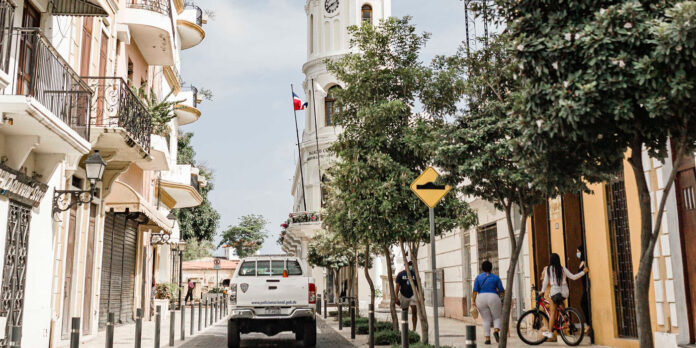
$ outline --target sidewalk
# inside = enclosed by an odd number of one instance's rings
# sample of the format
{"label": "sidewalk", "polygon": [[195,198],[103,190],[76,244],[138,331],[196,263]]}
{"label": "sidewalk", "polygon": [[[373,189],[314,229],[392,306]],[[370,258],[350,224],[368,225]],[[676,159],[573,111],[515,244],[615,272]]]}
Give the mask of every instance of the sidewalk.
{"label": "sidewalk", "polygon": [[[465,347],[465,327],[471,323],[449,318],[439,317],[440,345],[454,347],[458,348]],[[338,329],[338,321],[334,318],[327,318],[326,323],[355,345],[357,347],[368,347],[368,335],[357,335],[355,340],[350,340],[350,327],[345,327],[340,332]],[[515,332],[512,332],[508,340],[508,347],[513,348],[529,347],[517,337]],[[492,347],[497,346],[494,339],[492,338],[493,345],[485,345],[482,327],[478,324],[477,329],[477,346],[482,347]],[[542,345],[545,347],[568,347],[559,337],[557,342],[547,342]],[[389,313],[375,312],[377,320],[391,321]],[[430,343],[434,343],[433,336],[433,318],[429,316],[430,336]],[[603,346],[591,345],[588,337],[579,346],[600,348]],[[415,330],[420,334],[420,329]],[[376,346],[379,347],[388,347],[386,346]]]}
{"label": "sidewalk", "polygon": [[[175,338],[173,347],[179,347],[194,337],[206,332],[214,326],[210,322],[210,308],[208,314],[208,325],[206,328],[204,317],[201,321],[201,332],[198,331],[198,308],[196,305],[194,323],[194,335],[190,336],[190,324],[191,316],[190,307],[186,307],[185,330],[185,341],[181,341],[181,311],[176,312],[174,336]],[[114,348],[133,348],[135,343],[135,322],[116,326],[114,332]],[[153,347],[155,335],[155,318],[153,314],[152,321],[147,321],[143,320],[142,331],[142,347]],[[167,311],[162,314],[160,330],[160,347],[169,347],[170,323],[170,312]],[[79,347],[84,348],[105,348],[106,330],[102,328],[95,337],[86,341],[81,341]],[[221,319],[215,322],[218,323],[226,320],[226,316],[221,315]],[[66,344],[61,346],[68,347],[70,342],[66,342]],[[205,317],[205,306],[202,312]]]}

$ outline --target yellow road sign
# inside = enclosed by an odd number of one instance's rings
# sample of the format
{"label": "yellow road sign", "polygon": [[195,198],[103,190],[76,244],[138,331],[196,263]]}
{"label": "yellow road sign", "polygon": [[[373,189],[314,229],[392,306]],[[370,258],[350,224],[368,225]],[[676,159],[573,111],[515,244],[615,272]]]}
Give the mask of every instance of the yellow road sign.
{"label": "yellow road sign", "polygon": [[435,182],[439,175],[435,169],[429,166],[416,180],[414,180],[410,186],[411,190],[430,208],[434,208],[451,189],[451,186],[447,185],[436,184]]}

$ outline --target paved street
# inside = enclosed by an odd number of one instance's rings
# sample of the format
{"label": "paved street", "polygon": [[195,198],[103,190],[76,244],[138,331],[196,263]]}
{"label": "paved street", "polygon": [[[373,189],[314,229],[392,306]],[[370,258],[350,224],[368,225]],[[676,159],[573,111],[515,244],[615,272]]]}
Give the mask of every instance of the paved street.
{"label": "paved street", "polygon": [[[242,347],[302,347],[301,342],[295,341],[293,333],[282,333],[272,337],[268,337],[262,334],[252,334],[242,335]],[[221,322],[214,327],[196,337],[181,345],[180,348],[197,348],[201,347],[212,348],[222,348],[226,347],[226,322]],[[317,320],[318,335],[317,340],[317,347],[345,348],[354,346],[329,326],[321,319]]]}

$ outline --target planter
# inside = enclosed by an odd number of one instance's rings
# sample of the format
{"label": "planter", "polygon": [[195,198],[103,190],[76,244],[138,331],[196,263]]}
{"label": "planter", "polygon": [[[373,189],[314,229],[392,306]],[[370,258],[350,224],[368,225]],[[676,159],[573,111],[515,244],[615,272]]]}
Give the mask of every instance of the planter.
{"label": "planter", "polygon": [[169,306],[170,300],[168,299],[154,299],[154,307],[156,311],[157,306],[161,306],[161,313],[163,313],[169,310]]}

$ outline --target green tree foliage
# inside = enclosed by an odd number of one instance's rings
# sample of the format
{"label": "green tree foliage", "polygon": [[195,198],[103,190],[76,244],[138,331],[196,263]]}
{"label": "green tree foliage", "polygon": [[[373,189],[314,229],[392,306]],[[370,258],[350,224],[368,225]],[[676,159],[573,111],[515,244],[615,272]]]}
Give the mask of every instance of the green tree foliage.
{"label": "green tree foliage", "polygon": [[696,134],[694,111],[694,63],[696,59],[694,48],[694,2],[621,0],[589,2],[563,2],[527,0],[499,0],[513,41],[511,47],[520,70],[519,108],[514,112],[524,125],[523,157],[542,165],[535,166],[535,183],[553,195],[572,189],[583,189],[587,182],[598,182],[609,178],[621,169],[625,151],[630,148],[628,161],[632,167],[638,190],[641,215],[640,261],[635,282],[635,300],[640,346],[653,347],[649,307],[650,272],[664,206],[676,172],[671,172],[653,221],[648,184],[645,179],[641,152],[645,148],[652,157],[665,158],[672,147],[676,169],[683,154],[692,151]]}
{"label": "green tree foliage", "polygon": [[[517,120],[509,116],[514,104],[513,92],[520,87],[515,77],[516,67],[508,50],[509,38],[506,34],[488,39],[488,46],[459,59],[461,65],[468,76],[465,86],[466,107],[452,124],[442,129],[436,164],[446,172],[445,180],[456,186],[462,194],[479,197],[493,203],[495,207],[505,212],[511,249],[510,265],[508,269],[501,328],[501,347],[506,346],[512,300],[512,290],[520,252],[523,246],[526,229],[526,222],[532,213],[534,205],[542,200],[542,194],[530,188],[531,176],[515,154],[521,134],[521,126]],[[518,211],[520,231],[516,236],[513,226],[513,211]],[[452,61],[458,60],[452,56]]]}
{"label": "green tree foliage", "polygon": [[[205,177],[207,181],[207,185],[201,188],[200,193],[203,199],[202,203],[198,206],[189,208],[175,209],[174,213],[177,218],[182,234],[184,240],[195,240],[199,241],[212,240],[215,236],[219,225],[220,215],[208,199],[208,195],[214,188],[213,173],[202,165],[198,165],[201,176]],[[178,155],[177,162],[180,164],[187,164],[196,165],[195,156],[195,152],[191,144],[191,140],[193,133],[182,133],[178,139]]]}
{"label": "green tree foliage", "polygon": [[262,246],[264,241],[268,234],[265,228],[267,221],[264,217],[260,215],[251,214],[240,217],[239,222],[237,226],[230,226],[222,233],[222,240],[218,246],[226,245],[235,249],[237,255],[242,258],[255,254]]}
{"label": "green tree foliage", "polygon": [[208,240],[199,240],[193,239],[187,241],[185,249],[183,255],[183,260],[186,261],[194,260],[206,257],[212,256],[213,251],[215,250],[215,246],[212,241]]}
{"label": "green tree foliage", "polygon": [[170,100],[170,97],[173,93],[173,91],[169,92],[161,101],[152,89],[147,94],[145,87],[132,87],[133,91],[143,102],[147,110],[151,117],[152,123],[152,133],[158,135],[165,136],[169,134],[169,128],[168,123],[176,116],[174,112],[176,105],[182,102],[184,100]]}
{"label": "green tree foliage", "polygon": [[[324,227],[343,236],[344,240],[356,243],[366,255],[384,252],[389,257],[389,246],[407,243],[412,259],[417,260],[419,244],[429,241],[428,209],[409,189],[410,183],[429,165],[434,154],[434,148],[424,145],[432,141],[432,129],[443,124],[442,116],[457,102],[449,97],[457,85],[443,84],[446,65],[438,62],[429,67],[419,60],[419,54],[429,37],[428,33],[418,34],[409,17],[388,19],[376,26],[368,24],[349,27],[351,53],[334,60],[327,61],[327,68],[342,83],[343,89],[336,92],[338,110],[334,122],[344,130],[330,149],[337,157],[336,163],[328,170],[329,184]],[[467,226],[473,219],[467,205],[450,194],[437,208],[436,230],[438,234],[458,226]],[[424,342],[428,342],[428,326],[422,291],[416,290]],[[423,103],[429,115],[416,115],[414,105]],[[373,284],[366,271],[368,283]]]}

